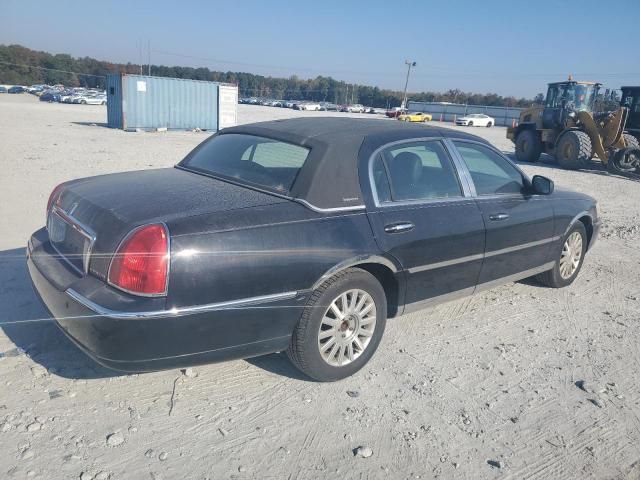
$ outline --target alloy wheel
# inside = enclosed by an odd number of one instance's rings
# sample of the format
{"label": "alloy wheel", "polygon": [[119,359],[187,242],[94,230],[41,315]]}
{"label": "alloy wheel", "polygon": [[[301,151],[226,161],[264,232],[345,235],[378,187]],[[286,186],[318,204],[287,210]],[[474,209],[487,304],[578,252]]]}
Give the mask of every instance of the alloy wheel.
{"label": "alloy wheel", "polygon": [[583,240],[580,232],[575,231],[568,237],[564,243],[559,264],[559,271],[562,278],[566,280],[572,277],[580,264],[582,253]]}
{"label": "alloy wheel", "polygon": [[353,289],[342,293],[331,302],[322,319],[318,333],[318,346],[322,359],[331,366],[340,367],[350,364],[363,353],[371,341],[376,325],[376,307],[372,296],[364,290]]}

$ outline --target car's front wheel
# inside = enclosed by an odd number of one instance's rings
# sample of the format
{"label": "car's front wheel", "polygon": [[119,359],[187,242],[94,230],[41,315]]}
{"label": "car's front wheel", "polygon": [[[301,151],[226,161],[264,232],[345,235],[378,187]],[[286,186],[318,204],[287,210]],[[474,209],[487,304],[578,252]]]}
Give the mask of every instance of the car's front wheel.
{"label": "car's front wheel", "polygon": [[491,128],[492,126],[492,122],[488,122],[486,125],[487,128]]}
{"label": "car's front wheel", "polygon": [[287,353],[293,364],[310,377],[319,381],[335,381],[348,377],[362,368],[374,354],[381,340],[386,325],[387,309],[386,298],[383,287],[374,276],[362,269],[350,268],[333,276],[314,291],[293,333],[290,345]]}
{"label": "car's front wheel", "polygon": [[467,126],[471,126],[469,127],[473,126],[473,122],[471,121],[470,120],[467,124]]}
{"label": "car's front wheel", "polygon": [[581,221],[577,221],[564,237],[562,247],[559,253],[556,253],[555,262],[553,268],[535,277],[543,284],[553,288],[561,288],[570,285],[576,278],[581,268],[583,263],[588,241],[585,226]]}

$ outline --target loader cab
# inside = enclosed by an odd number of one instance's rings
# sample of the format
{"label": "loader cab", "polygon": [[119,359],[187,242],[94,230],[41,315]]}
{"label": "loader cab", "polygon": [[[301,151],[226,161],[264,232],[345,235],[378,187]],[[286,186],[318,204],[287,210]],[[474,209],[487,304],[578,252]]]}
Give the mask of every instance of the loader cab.
{"label": "loader cab", "polygon": [[620,105],[629,109],[629,114],[626,125],[626,130],[630,133],[637,137],[640,137],[640,86],[621,86],[622,94]]}
{"label": "loader cab", "polygon": [[568,119],[577,112],[582,111],[593,113],[598,91],[601,84],[590,82],[568,81],[564,82],[549,83],[545,106],[542,117],[543,121],[543,128],[549,129],[560,130],[566,128]]}

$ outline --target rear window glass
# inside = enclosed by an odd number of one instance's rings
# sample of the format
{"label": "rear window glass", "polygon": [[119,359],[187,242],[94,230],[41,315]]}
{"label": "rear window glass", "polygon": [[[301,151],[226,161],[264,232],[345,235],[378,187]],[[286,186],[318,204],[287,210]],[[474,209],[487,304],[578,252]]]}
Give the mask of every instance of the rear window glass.
{"label": "rear window glass", "polygon": [[298,173],[303,166],[309,154],[309,150],[303,147],[276,140],[256,136],[241,134],[224,134],[213,138],[202,145],[188,157],[180,165],[187,168],[276,191],[280,193],[289,194]]}

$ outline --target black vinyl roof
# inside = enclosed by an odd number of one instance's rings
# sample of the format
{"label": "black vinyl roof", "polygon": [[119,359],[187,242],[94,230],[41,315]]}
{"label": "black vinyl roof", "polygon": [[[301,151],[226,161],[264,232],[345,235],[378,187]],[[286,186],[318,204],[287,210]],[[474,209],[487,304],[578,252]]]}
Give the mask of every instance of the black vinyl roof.
{"label": "black vinyl roof", "polygon": [[378,148],[392,142],[422,138],[438,138],[443,137],[473,140],[488,143],[479,137],[454,130],[430,125],[426,126],[402,122],[390,119],[364,119],[349,117],[315,117],[286,119],[242,125],[221,130],[219,134],[239,133],[260,136],[299,145],[310,148],[309,156],[298,176],[291,191],[292,196],[306,201],[317,208],[326,209],[355,207],[364,205],[358,174],[359,159],[368,157]]}

